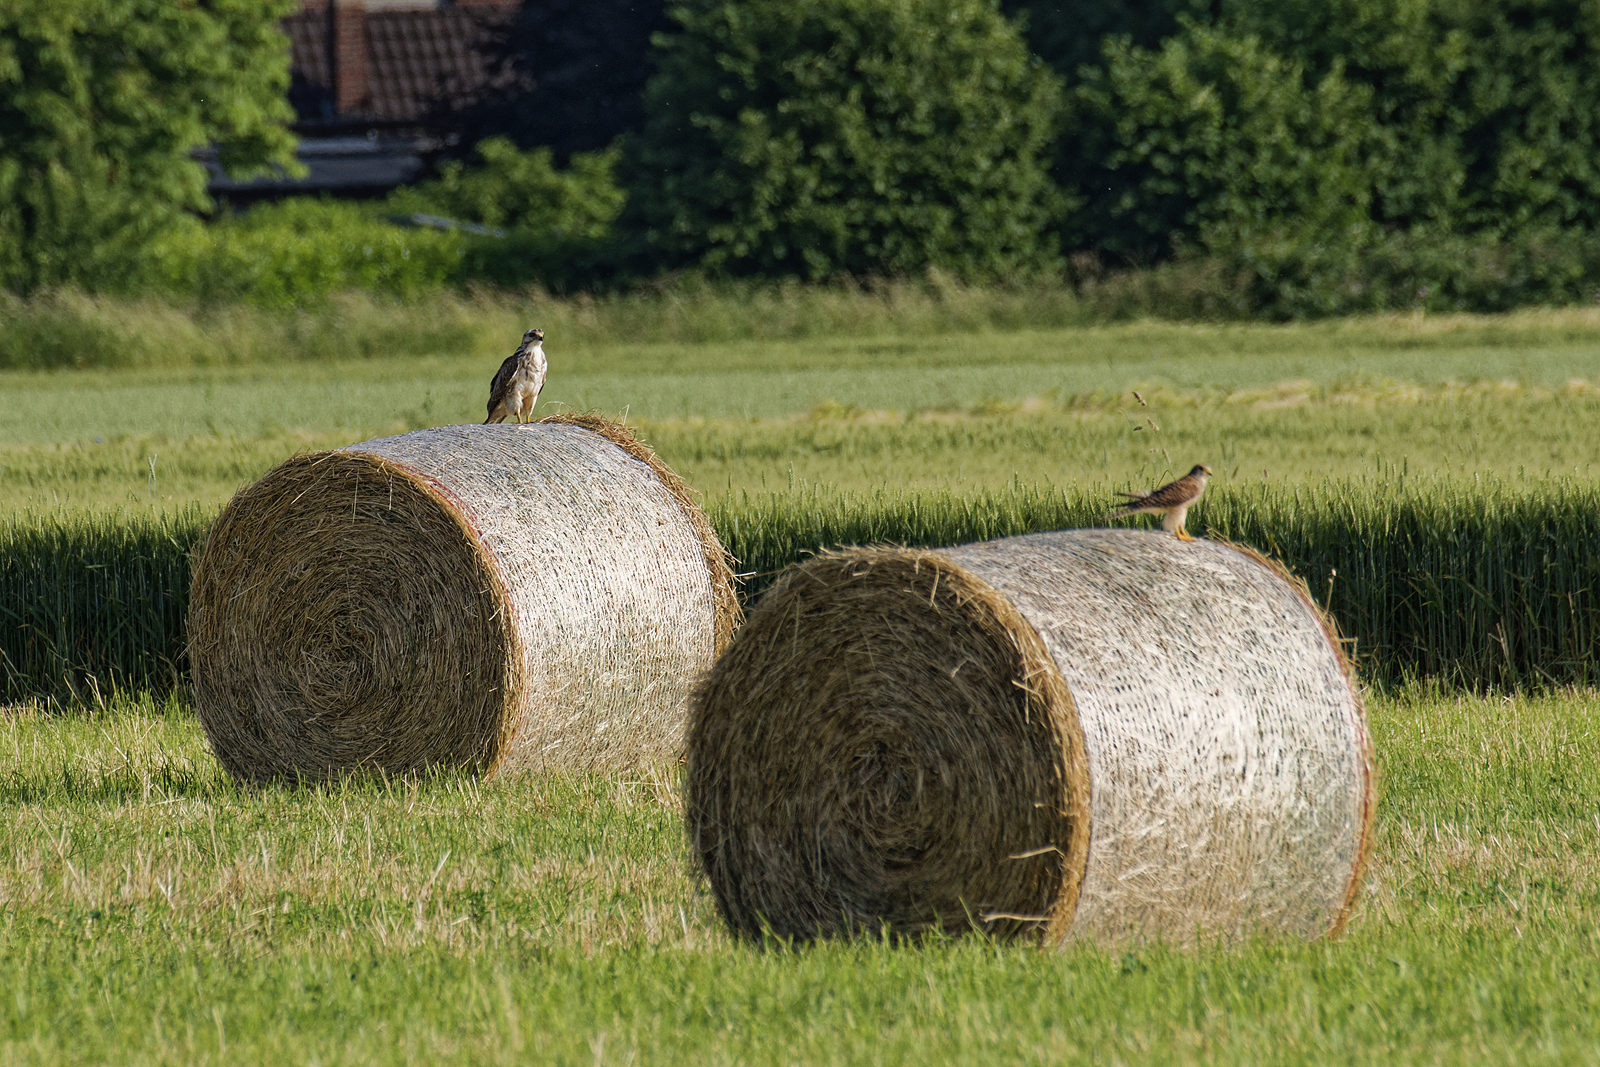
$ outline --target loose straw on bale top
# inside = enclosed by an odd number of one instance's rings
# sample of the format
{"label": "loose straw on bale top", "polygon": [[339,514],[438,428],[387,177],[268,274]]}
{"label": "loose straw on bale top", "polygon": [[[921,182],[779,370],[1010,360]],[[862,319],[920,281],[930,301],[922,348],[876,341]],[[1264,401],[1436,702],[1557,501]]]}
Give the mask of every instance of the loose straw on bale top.
{"label": "loose straw on bale top", "polygon": [[726,554],[686,485],[625,428],[593,416],[557,416],[524,426],[451,426],[291,459],[234,497],[214,526],[195,566],[188,631],[196,708],[219,760],[238,778],[326,777],[361,769],[404,774],[430,767],[463,767],[482,773],[534,767],[585,771],[672,757],[680,747],[689,688],[729,639],[740,615]]}
{"label": "loose straw on bale top", "polygon": [[687,813],[692,842],[724,917],[737,932],[802,938],[860,931],[913,935],[937,926],[1116,943],[1153,937],[1176,941],[1275,933],[1312,937],[1337,931],[1352,903],[1371,825],[1373,766],[1363,707],[1336,637],[1301,585],[1253,551],[1135,531],[1069,531],[938,550],[855,549],[822,555],[792,569],[768,592],[695,697],[689,727]]}

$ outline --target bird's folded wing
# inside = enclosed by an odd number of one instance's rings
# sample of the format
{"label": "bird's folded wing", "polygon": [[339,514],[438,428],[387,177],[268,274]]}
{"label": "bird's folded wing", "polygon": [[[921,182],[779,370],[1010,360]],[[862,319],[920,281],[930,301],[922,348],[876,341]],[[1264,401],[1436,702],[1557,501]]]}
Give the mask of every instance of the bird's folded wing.
{"label": "bird's folded wing", "polygon": [[496,403],[503,397],[508,387],[516,368],[518,357],[516,353],[504,361],[492,380],[490,390],[490,404]]}
{"label": "bird's folded wing", "polygon": [[1187,477],[1158,488],[1141,500],[1143,504],[1154,507],[1175,507],[1190,502],[1197,494],[1194,482]]}

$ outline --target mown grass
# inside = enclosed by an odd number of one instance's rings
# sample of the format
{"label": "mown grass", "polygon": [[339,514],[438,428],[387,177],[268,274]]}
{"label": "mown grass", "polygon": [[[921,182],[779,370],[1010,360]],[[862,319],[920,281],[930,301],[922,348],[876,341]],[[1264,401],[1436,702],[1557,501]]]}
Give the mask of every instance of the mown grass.
{"label": "mown grass", "polygon": [[[808,340],[630,343],[605,332],[551,334],[552,375],[541,408],[600,409],[640,425],[665,456],[707,493],[786,486],[791,479],[850,488],[896,485],[970,490],[1003,485],[1016,475],[1060,485],[1149,478],[1192,461],[1176,454],[1191,450],[1237,477],[1301,478],[1373,473],[1388,463],[1475,473],[1588,469],[1600,363],[1600,313],[1567,310],[1485,318],[1390,317],[1286,327],[1135,324],[1089,328],[887,335],[830,333]],[[106,510],[220,504],[239,486],[294,453],[421,427],[480,419],[488,378],[534,309],[463,304],[454,313],[487,331],[482,348],[404,359],[405,345],[377,346],[368,360],[284,364],[297,332],[323,328],[310,312],[262,334],[276,347],[248,366],[0,373],[0,511],[66,508]],[[435,353],[450,352],[408,308],[364,310]],[[173,329],[200,329],[197,319],[168,308]],[[115,335],[82,343],[115,348]],[[0,314],[0,333],[16,324]],[[1155,410],[1137,407],[1134,390]]]}
{"label": "mown grass", "polygon": [[669,772],[604,779],[436,780],[240,790],[218,770],[185,706],[142,703],[69,718],[13,708],[0,727],[0,1057],[8,1063],[513,1063],[1035,1063],[1068,1061],[1172,1063],[1588,1063],[1600,1033],[1600,813],[1600,698],[1589,692],[1483,700],[1413,690],[1370,701],[1383,778],[1376,845],[1361,904],[1345,938],[1330,944],[1267,942],[1186,952],[1146,945],[1113,952],[1079,946],[1057,954],[967,936],[896,948],[864,940],[788,950],[734,943],[690,867]]}
{"label": "mown grass", "polygon": [[[828,400],[799,415],[754,420],[724,418],[628,419],[674,468],[709,497],[789,488],[799,483],[856,491],[888,487],[968,492],[998,489],[1016,479],[1068,488],[1153,482],[1202,460],[1218,471],[1218,485],[1265,481],[1277,484],[1338,477],[1377,477],[1392,468],[1423,474],[1508,477],[1554,473],[1590,475],[1600,460],[1591,429],[1600,418],[1600,385],[1577,379],[1555,388],[1504,383],[1431,387],[1362,381],[1323,386],[1299,379],[1261,388],[1188,390],[1146,385],[1134,393],[1072,393],[895,411],[859,409]],[[186,438],[154,433],[96,440],[0,445],[0,510],[159,511],[194,504],[217,508],[241,487],[292,455],[444,422],[438,405],[424,406],[367,427],[356,404],[348,429],[279,430],[255,436],[215,427]],[[160,397],[147,397],[128,409],[130,422],[160,420]]]}

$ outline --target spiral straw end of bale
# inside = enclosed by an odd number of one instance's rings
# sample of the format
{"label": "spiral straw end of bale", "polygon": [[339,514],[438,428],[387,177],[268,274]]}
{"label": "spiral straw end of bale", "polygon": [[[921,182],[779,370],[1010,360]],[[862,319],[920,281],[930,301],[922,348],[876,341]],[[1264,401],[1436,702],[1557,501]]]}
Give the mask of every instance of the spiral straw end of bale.
{"label": "spiral straw end of bale", "polygon": [[626,429],[594,416],[568,416],[527,425],[442,427],[292,459],[234,497],[214,526],[194,570],[189,633],[197,711],[220,761],[239,779],[324,778],[368,770],[400,775],[439,766],[483,773],[526,768],[589,770],[671,758],[679,749],[689,688],[727,641],[740,618],[729,561],[688,487]]}

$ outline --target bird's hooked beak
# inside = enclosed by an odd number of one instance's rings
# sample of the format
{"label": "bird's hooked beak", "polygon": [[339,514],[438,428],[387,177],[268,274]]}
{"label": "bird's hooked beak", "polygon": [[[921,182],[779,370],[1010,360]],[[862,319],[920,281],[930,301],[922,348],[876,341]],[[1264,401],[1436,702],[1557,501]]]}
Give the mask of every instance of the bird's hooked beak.
{"label": "bird's hooked beak", "polygon": [[523,344],[542,342],[544,335],[543,329],[534,328],[529,330],[524,333]]}

